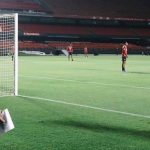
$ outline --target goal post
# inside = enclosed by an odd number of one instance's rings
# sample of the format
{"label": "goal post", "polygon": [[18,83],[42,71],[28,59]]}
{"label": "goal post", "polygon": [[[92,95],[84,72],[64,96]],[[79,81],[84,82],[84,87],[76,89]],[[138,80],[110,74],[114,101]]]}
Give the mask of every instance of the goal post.
{"label": "goal post", "polygon": [[16,14],[14,15],[15,19],[15,72],[14,70],[15,74],[15,83],[14,84],[15,88],[14,95],[16,95],[17,97],[18,93],[18,14]]}
{"label": "goal post", "polygon": [[0,14],[0,96],[7,96],[18,95],[18,14]]}

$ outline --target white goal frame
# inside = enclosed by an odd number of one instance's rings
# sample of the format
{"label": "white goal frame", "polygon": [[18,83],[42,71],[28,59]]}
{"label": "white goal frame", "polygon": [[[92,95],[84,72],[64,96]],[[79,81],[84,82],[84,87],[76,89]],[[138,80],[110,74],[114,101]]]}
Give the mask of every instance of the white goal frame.
{"label": "white goal frame", "polygon": [[15,20],[15,90],[14,95],[17,96],[18,94],[18,14],[14,14]]}
{"label": "white goal frame", "polygon": [[[5,24],[5,20],[4,23],[0,24],[1,30],[0,28],[0,32],[2,32],[0,40],[2,41],[2,43],[6,43],[3,41],[5,41],[9,43],[10,41],[11,49],[10,47],[12,54],[12,65],[9,66],[12,67],[12,73],[11,71],[13,77],[12,78],[13,82],[12,80],[11,85],[12,83],[10,93],[4,90],[4,93],[0,95],[0,97],[7,96],[17,96],[18,94],[18,14],[16,13],[14,14],[0,14],[0,19],[5,19],[6,17],[6,21],[7,23],[7,18],[11,18],[13,23],[11,27],[9,27],[13,29],[7,29],[11,31],[8,31],[7,30],[4,24]],[[5,52],[5,50],[7,48],[6,44],[3,48],[3,44],[1,46],[2,49],[1,56],[4,57],[7,55],[8,58],[10,54],[5,53],[3,52],[3,50],[4,49]],[[5,72],[9,79],[9,75],[7,75],[7,65],[3,64],[0,64],[0,65],[4,65],[0,67],[2,67],[5,68],[6,72],[5,71],[4,72],[5,75]],[[10,38],[14,39],[11,41],[9,38],[9,34],[13,37]],[[3,31],[1,26],[4,26],[3,29],[4,27]],[[6,88],[8,87],[4,87],[4,89],[8,89]],[[3,87],[3,84],[4,83],[1,83]],[[6,83],[6,86],[7,86],[8,83]],[[7,37],[8,35],[8,39],[7,41]],[[3,70],[2,68],[2,72],[3,74]],[[3,53],[5,54],[3,56]],[[6,40],[5,38],[6,35]],[[9,67],[8,70],[10,69]],[[12,33],[8,33],[10,32]],[[11,58],[11,56],[9,57]],[[11,61],[11,59],[9,60]],[[5,61],[3,62],[5,63]],[[3,81],[3,78],[2,79]]]}

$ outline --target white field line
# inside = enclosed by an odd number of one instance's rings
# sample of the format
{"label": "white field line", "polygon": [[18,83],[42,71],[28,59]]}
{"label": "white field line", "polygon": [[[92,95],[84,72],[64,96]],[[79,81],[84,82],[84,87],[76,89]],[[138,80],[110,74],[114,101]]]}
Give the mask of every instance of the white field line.
{"label": "white field line", "polygon": [[18,95],[19,97],[32,99],[35,100],[46,101],[56,103],[68,105],[80,107],[92,109],[97,110],[108,112],[110,112],[124,115],[131,116],[135,117],[144,118],[150,119],[150,116],[149,116],[138,114],[126,112],[124,112],[116,110],[103,108],[91,106],[81,104],[71,103],[59,100],[50,99],[38,97],[28,96],[22,95]]}
{"label": "white field line", "polygon": [[100,85],[109,86],[121,87],[125,88],[123,87],[129,88],[142,89],[146,90],[150,90],[150,87],[145,87],[137,86],[133,86],[118,84],[114,84],[104,83],[92,82],[88,82],[84,81],[86,82],[77,80],[65,79],[59,78],[47,77],[43,77],[29,76],[20,75],[20,77],[30,78],[39,79],[53,80],[64,81],[71,82],[75,82],[85,84],[93,84],[97,86],[102,86]]}
{"label": "white field line", "polygon": [[0,98],[7,97],[14,97],[16,95],[11,95],[5,94],[5,96],[3,92],[3,95],[0,95]]}

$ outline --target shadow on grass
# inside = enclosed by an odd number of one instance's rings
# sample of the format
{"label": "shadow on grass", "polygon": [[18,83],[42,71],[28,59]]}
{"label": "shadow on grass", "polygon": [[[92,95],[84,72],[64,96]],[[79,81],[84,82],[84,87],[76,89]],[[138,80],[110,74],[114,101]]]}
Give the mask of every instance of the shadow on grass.
{"label": "shadow on grass", "polygon": [[76,128],[77,129],[89,130],[90,131],[100,133],[106,132],[111,133],[123,134],[125,135],[137,137],[150,139],[150,131],[144,131],[146,130],[138,131],[140,130],[126,128],[115,126],[111,126],[110,124],[108,125],[97,124],[89,123],[90,122],[86,123],[77,121],[69,120],[68,121],[62,120],[57,120],[53,121],[49,121],[43,122],[45,125],[49,125],[51,124],[60,126]]}
{"label": "shadow on grass", "polygon": [[150,74],[150,72],[129,72],[127,73],[138,74]]}

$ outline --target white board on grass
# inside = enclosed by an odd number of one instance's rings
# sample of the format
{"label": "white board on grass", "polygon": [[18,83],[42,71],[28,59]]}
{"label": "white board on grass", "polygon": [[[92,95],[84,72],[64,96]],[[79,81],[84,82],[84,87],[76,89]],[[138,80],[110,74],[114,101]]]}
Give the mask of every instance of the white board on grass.
{"label": "white board on grass", "polygon": [[6,133],[7,132],[13,129],[14,129],[14,124],[12,120],[9,112],[8,109],[5,109],[2,113],[2,115],[4,119],[6,122],[7,123],[1,124],[0,125],[0,134]]}
{"label": "white board on grass", "polygon": [[68,56],[69,55],[67,50],[63,49],[61,50],[65,56]]}

